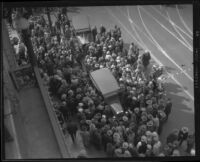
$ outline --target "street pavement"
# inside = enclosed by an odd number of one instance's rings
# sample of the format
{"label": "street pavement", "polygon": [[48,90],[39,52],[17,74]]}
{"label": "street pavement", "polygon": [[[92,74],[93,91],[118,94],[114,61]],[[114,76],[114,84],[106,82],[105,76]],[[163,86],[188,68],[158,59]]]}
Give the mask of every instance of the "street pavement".
{"label": "street pavement", "polygon": [[97,7],[80,7],[80,13],[69,13],[70,18],[71,17],[80,15],[88,17],[89,21],[91,27],[96,26],[98,29],[102,23],[108,30],[112,28],[116,25],[120,27],[122,32],[122,37],[125,43],[129,43],[133,42],[137,44],[141,47],[150,50],[155,62],[164,66],[167,72],[166,75],[169,78],[165,80],[165,85],[167,92],[167,96],[171,98],[173,103],[172,111],[161,135],[161,140],[164,144],[167,135],[175,128],[179,129],[184,126],[188,127],[190,132],[194,132],[194,99],[193,76],[193,37],[191,32],[193,28],[192,9],[192,5],[185,5],[182,7],[172,8],[160,6],[157,6],[119,6]]}

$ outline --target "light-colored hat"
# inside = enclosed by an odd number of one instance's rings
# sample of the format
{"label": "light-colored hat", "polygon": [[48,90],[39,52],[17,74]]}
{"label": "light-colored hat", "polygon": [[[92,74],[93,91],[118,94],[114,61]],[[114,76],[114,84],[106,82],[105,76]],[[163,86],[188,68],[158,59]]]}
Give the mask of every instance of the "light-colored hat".
{"label": "light-colored hat", "polygon": [[152,118],[153,120],[153,115],[151,114],[147,114],[147,118],[151,120]]}
{"label": "light-colored hat", "polygon": [[79,108],[78,110],[79,112],[83,112],[83,108]]}
{"label": "light-colored hat", "polygon": [[131,157],[131,153],[127,150],[124,152],[124,157]]}
{"label": "light-colored hat", "polygon": [[143,135],[141,138],[141,141],[146,142],[147,142],[147,137]]}
{"label": "light-colored hat", "polygon": [[125,149],[127,149],[129,146],[127,142],[123,142],[122,147]]}
{"label": "light-colored hat", "polygon": [[137,106],[134,110],[134,112],[138,113],[140,110]]}
{"label": "light-colored hat", "polygon": [[194,148],[192,148],[190,152],[190,153],[191,156],[195,156],[196,154],[196,152]]}
{"label": "light-colored hat", "polygon": [[69,94],[73,95],[74,94],[73,90],[69,90],[68,93]]}
{"label": "light-colored hat", "polygon": [[81,107],[85,105],[83,103],[79,103],[79,104],[77,105]]}
{"label": "light-colored hat", "polygon": [[141,107],[140,110],[143,112],[141,113],[147,115],[146,110],[146,108],[145,107]]}
{"label": "light-colored hat", "polygon": [[147,144],[147,149],[150,150],[152,149],[152,146],[149,144]]}
{"label": "light-colored hat", "polygon": [[116,132],[113,134],[113,138],[120,138],[120,134]]}
{"label": "light-colored hat", "polygon": [[188,132],[190,130],[186,127],[182,127],[181,129],[183,132],[184,133]]}
{"label": "light-colored hat", "polygon": [[159,136],[158,135],[157,132],[153,131],[155,132],[152,132],[152,136],[155,137]]}
{"label": "light-colored hat", "polygon": [[122,149],[121,148],[117,148],[116,150],[115,148],[115,154],[122,154]]}
{"label": "light-colored hat", "polygon": [[141,117],[142,121],[147,121],[147,117],[143,115]]}
{"label": "light-colored hat", "polygon": [[66,94],[62,94],[61,99],[64,100],[66,99],[67,95]]}
{"label": "light-colored hat", "polygon": [[100,65],[100,68],[104,68],[104,66],[102,65]]}
{"label": "light-colored hat", "polygon": [[172,157],[173,156],[180,156],[180,151],[176,149],[174,150],[173,151]]}
{"label": "light-colored hat", "polygon": [[90,125],[92,122],[91,120],[86,120],[86,124]]}
{"label": "light-colored hat", "polygon": [[124,116],[122,117],[123,121],[128,121],[128,117],[126,116]]}
{"label": "light-colored hat", "polygon": [[65,107],[66,103],[64,100],[62,103]]}
{"label": "light-colored hat", "polygon": [[106,118],[106,115],[102,115],[102,118]]}
{"label": "light-colored hat", "polygon": [[95,64],[95,67],[98,68],[99,66],[99,64]]}
{"label": "light-colored hat", "polygon": [[79,154],[79,156],[87,156],[87,153],[85,149],[82,149]]}
{"label": "light-colored hat", "polygon": [[152,125],[153,127],[153,121],[151,120],[147,122],[147,126],[151,127]]}
{"label": "light-colored hat", "polygon": [[152,104],[152,100],[148,100],[147,99],[146,104],[150,105],[148,104]]}
{"label": "light-colored hat", "polygon": [[145,136],[152,136],[152,135],[151,131],[147,130],[145,134],[147,135]]}
{"label": "light-colored hat", "polygon": [[107,135],[111,136],[113,134],[112,130],[108,130],[107,133]]}

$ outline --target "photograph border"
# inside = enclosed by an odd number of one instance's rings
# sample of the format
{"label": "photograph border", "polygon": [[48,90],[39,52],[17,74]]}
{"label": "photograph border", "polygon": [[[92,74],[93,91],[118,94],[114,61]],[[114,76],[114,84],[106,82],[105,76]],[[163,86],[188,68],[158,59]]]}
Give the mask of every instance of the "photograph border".
{"label": "photograph border", "polygon": [[[168,4],[189,4],[193,5],[193,53],[194,73],[193,71],[194,77],[194,93],[195,101],[194,99],[195,115],[195,140],[196,156],[191,156],[169,157],[144,157],[118,158],[99,158],[77,159],[73,158],[57,159],[15,159],[14,161],[63,161],[86,161],[130,161],[134,160],[137,161],[183,161],[187,161],[198,160],[200,157],[200,84],[200,74],[199,76],[200,70],[200,23],[199,19],[200,13],[200,1],[196,0],[190,1],[192,0],[176,0],[172,1],[168,0],[151,0],[153,1],[147,0],[134,0],[136,1],[126,0],[121,1],[113,0],[108,1],[104,0],[100,1],[94,0],[95,1],[89,0],[82,1],[74,0],[68,0],[64,1],[49,1],[34,1],[30,2],[30,1],[19,2],[13,1],[15,2],[3,2],[1,7],[56,7],[60,7],[64,5],[81,7],[86,6],[110,6],[133,5],[145,5]],[[3,99],[4,96],[3,91],[3,61],[2,60],[1,68],[1,102],[2,106],[1,113],[1,138],[2,144],[1,148],[2,148],[1,154],[2,154],[1,158],[4,157],[3,161],[12,161],[14,160],[9,160],[5,159],[3,153],[5,153],[5,149],[3,144],[5,143],[4,138],[4,132],[2,129],[4,126],[4,118],[3,116],[4,112],[3,108],[4,104]],[[3,58],[3,51],[2,49],[1,61]]]}

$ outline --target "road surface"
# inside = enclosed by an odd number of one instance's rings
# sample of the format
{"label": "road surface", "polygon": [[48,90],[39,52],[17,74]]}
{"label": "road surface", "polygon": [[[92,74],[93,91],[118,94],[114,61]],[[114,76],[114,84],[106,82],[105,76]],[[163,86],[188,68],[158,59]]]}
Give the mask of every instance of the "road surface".
{"label": "road surface", "polygon": [[192,5],[187,5],[180,7],[168,8],[159,5],[157,6],[119,6],[97,7],[81,7],[79,14],[69,13],[69,17],[77,16],[78,14],[88,16],[89,20],[91,26],[97,26],[98,29],[102,23],[108,30],[112,28],[116,25],[120,27],[122,31],[122,36],[125,43],[135,42],[142,48],[150,50],[156,63],[163,64],[167,72],[168,79],[165,80],[166,84],[167,94],[172,100],[173,104],[172,112],[165,126],[161,135],[161,141],[163,142],[166,137],[173,129],[182,127],[183,126],[187,126],[192,133],[194,130],[194,99],[193,76],[193,64],[192,66],[193,58],[193,38],[192,33],[193,25]]}

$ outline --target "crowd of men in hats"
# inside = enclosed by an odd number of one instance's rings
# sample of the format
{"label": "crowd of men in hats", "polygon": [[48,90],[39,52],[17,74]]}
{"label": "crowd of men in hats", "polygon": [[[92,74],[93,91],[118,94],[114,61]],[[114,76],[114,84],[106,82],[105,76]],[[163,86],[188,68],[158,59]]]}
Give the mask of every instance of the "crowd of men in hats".
{"label": "crowd of men in hats", "polygon": [[[98,32],[96,27],[91,30],[95,41],[85,45],[79,44],[73,27],[65,15],[60,13],[55,24],[53,34],[50,29],[44,18],[40,17],[36,20],[32,21],[30,26],[31,38],[36,56],[38,61],[38,65],[41,70],[41,75],[50,92],[50,96],[57,98],[60,102],[59,104],[54,104],[58,117],[62,124],[67,123],[66,129],[72,137],[74,143],[76,140],[76,132],[80,127],[81,134],[85,148],[89,148],[92,144],[98,150],[104,149],[108,157],[128,157],[139,156],[143,157],[156,156],[180,156],[179,148],[184,140],[187,144],[187,153],[194,152],[194,135],[189,133],[188,128],[184,128],[171,133],[168,137],[165,144],[160,142],[159,135],[161,134],[163,126],[171,112],[172,106],[171,100],[167,97],[163,83],[158,79],[160,75],[158,67],[150,74],[145,76],[144,72],[148,67],[151,57],[149,52],[140,53],[140,50],[136,44],[131,43],[128,50],[125,49],[120,28],[117,26],[108,31],[102,24]],[[105,67],[110,69],[123,90],[119,95],[124,111],[120,116],[115,116],[112,111],[110,106],[105,102],[103,97],[93,85],[87,73]],[[75,117],[79,118],[77,123],[72,120]]]}

